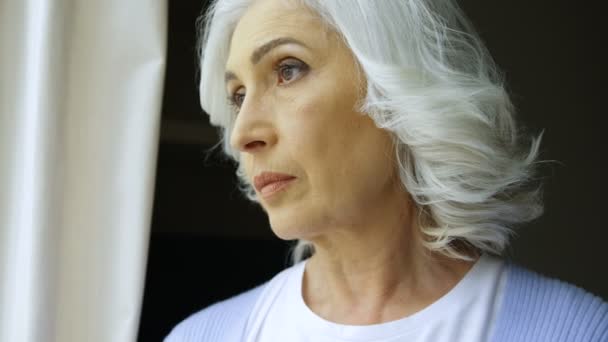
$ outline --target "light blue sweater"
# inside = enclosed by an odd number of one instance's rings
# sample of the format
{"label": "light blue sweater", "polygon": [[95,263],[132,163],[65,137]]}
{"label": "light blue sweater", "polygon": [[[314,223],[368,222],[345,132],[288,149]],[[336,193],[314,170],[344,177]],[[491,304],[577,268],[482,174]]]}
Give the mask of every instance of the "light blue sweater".
{"label": "light blue sweater", "polygon": [[[554,279],[548,278],[509,262],[507,262],[507,278],[502,305],[498,317],[492,341],[497,342],[563,342],[579,341],[608,342],[608,304],[601,299],[573,285]],[[248,316],[265,284],[213,305],[192,315],[176,326],[166,338],[164,342],[239,342],[243,340],[243,335]]]}

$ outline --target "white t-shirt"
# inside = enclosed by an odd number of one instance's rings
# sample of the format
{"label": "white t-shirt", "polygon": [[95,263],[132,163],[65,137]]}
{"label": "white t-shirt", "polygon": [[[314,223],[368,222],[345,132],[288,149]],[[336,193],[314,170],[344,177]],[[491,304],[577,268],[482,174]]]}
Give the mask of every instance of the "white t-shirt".
{"label": "white t-shirt", "polygon": [[349,325],[339,324],[325,320],[309,309],[302,297],[302,283],[306,260],[302,261],[278,274],[271,280],[254,307],[248,326],[247,342],[275,342],[279,341],[300,342],[318,342],[357,341],[392,342],[399,341],[434,342],[451,341],[481,342],[489,339],[501,302],[505,281],[504,260],[484,254],[459,282],[449,292],[427,307],[407,317],[385,323],[369,325]]}

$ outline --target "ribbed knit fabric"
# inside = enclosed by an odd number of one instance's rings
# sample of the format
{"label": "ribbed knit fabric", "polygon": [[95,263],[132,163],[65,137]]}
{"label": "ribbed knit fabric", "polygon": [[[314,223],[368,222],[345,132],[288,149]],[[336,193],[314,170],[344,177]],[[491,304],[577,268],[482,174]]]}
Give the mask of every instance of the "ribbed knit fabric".
{"label": "ribbed knit fabric", "polygon": [[[601,299],[573,285],[543,276],[509,262],[507,268],[508,275],[501,307],[491,342],[608,342],[608,304]],[[209,307],[192,315],[177,325],[166,338],[164,342],[243,342],[247,318],[266,283],[253,289]]]}
{"label": "ribbed knit fabric", "polygon": [[215,341],[222,342],[241,342],[244,338],[244,332],[249,313],[252,309],[265,284],[265,283],[252,289],[233,297],[210,306],[192,315],[173,328],[170,334],[164,340],[164,342],[211,342]]}
{"label": "ribbed knit fabric", "polygon": [[608,304],[598,297],[591,294],[580,288],[556,279],[552,279],[510,263],[508,267],[508,275],[506,289],[494,334],[494,341],[507,341],[564,342],[586,341],[608,342]]}

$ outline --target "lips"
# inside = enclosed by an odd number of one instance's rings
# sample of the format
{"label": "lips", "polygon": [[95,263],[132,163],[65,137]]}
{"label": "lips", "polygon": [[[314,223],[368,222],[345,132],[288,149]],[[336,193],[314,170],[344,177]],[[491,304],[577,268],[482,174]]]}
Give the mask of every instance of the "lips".
{"label": "lips", "polygon": [[257,191],[265,195],[269,195],[269,194],[279,190],[285,186],[288,183],[297,177],[287,174],[278,173],[272,172],[262,172],[262,173],[254,177],[254,186]]}

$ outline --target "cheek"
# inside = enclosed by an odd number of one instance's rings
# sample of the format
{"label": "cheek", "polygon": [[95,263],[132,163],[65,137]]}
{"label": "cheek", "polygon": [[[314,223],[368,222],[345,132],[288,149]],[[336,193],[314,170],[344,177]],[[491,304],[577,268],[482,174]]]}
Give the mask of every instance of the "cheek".
{"label": "cheek", "polygon": [[380,131],[369,118],[351,110],[352,104],[328,103],[322,100],[299,106],[292,120],[288,123],[291,134],[286,136],[293,158],[301,162],[306,171],[315,183],[322,184],[324,188],[340,186],[339,183],[355,181],[365,177],[365,164],[370,164],[378,166],[375,159],[384,160],[386,146],[381,146],[383,140]]}
{"label": "cheek", "polygon": [[300,155],[300,159],[305,155],[310,155],[320,157],[325,149],[321,147],[327,144],[327,135],[332,133],[326,124],[327,118],[332,113],[328,113],[326,104],[319,98],[310,97],[299,101],[287,115],[283,125],[284,139],[288,146],[290,151],[294,154]]}

